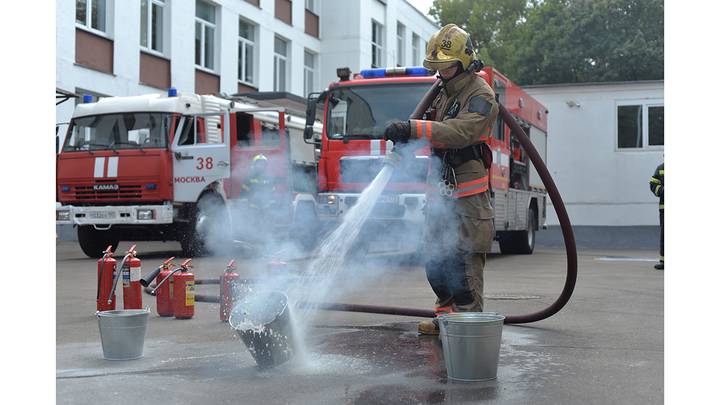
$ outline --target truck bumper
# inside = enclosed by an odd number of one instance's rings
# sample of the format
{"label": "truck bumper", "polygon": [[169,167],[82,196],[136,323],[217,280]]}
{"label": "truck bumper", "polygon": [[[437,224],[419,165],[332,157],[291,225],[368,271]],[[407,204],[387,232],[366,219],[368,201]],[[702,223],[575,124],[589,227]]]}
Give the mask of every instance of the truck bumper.
{"label": "truck bumper", "polygon": [[[424,224],[425,214],[426,197],[424,193],[405,193],[407,194],[385,195],[381,195],[376,204],[369,218],[371,222],[382,221],[394,221],[403,222],[421,225]],[[323,221],[338,221],[357,202],[360,195],[359,193],[319,193],[316,207],[318,218]]]}
{"label": "truck bumper", "polygon": [[169,224],[173,223],[173,205],[147,205],[125,206],[83,206],[61,205],[56,207],[56,224],[62,224],[85,225],[123,225],[130,224],[134,225],[147,224]]}

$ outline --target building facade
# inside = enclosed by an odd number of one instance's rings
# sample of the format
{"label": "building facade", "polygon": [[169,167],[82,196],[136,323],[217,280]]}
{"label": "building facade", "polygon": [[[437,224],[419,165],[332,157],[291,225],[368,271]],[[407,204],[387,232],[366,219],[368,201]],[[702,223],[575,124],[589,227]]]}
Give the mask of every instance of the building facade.
{"label": "building facade", "polygon": [[[664,81],[633,82],[534,86],[525,87],[526,91],[545,105],[548,111],[547,165],[562,196],[571,221],[575,225],[604,226],[658,225],[658,199],[651,194],[648,182],[657,166],[663,161],[664,147]],[[552,207],[548,207],[547,225],[558,225],[557,217]]]}
{"label": "building facade", "polygon": [[[438,26],[404,0],[89,0],[58,0],[56,18],[56,88],[69,92],[99,96],[124,96],[166,91],[169,86],[181,91],[208,94],[265,91],[284,92],[303,97],[314,91],[319,91],[336,79],[336,67],[350,67],[354,72],[373,66],[417,65],[421,63],[426,43]],[[75,104],[68,102],[57,106],[57,123],[68,122]]]}

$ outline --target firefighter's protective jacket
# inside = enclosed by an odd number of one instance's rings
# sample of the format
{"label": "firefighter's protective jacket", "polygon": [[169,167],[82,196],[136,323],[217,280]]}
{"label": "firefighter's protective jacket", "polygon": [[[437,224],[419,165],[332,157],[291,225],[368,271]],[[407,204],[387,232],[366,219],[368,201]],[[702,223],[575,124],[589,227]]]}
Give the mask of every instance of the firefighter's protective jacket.
{"label": "firefighter's protective jacket", "polygon": [[[427,139],[435,151],[444,151],[463,148],[486,142],[499,111],[492,88],[479,76],[473,72],[464,72],[443,84],[440,93],[430,106],[436,111],[434,120],[410,120],[411,139]],[[454,196],[459,198],[481,193],[488,190],[489,184],[488,173],[481,160],[471,159],[454,168],[457,186]]]}
{"label": "firefighter's protective jacket", "polygon": [[655,196],[659,197],[659,209],[664,211],[664,163],[661,163],[656,169],[654,173],[649,182],[651,190]]}
{"label": "firefighter's protective jacket", "polygon": [[240,198],[240,201],[247,202],[249,207],[253,209],[263,209],[271,207],[275,202],[275,198],[274,194],[275,188],[274,182],[267,176],[263,174],[259,174],[248,179],[242,184],[242,190]]}

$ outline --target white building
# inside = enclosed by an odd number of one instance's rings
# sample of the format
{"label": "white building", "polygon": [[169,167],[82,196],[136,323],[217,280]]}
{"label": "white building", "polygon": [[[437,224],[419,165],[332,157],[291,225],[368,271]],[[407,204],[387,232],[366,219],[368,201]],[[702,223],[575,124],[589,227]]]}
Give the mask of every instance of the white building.
{"label": "white building", "polygon": [[[664,141],[664,81],[642,81],[632,82],[534,86],[525,87],[526,91],[545,105],[549,112],[547,155],[548,167],[558,187],[567,208],[571,222],[575,225],[619,226],[658,225],[658,199],[651,194],[648,182],[657,166],[663,161]],[[548,207],[547,224],[557,226],[558,220],[552,207]]]}
{"label": "white building", "polygon": [[[89,0],[57,0],[56,19],[56,88],[69,92],[99,96],[124,96],[166,91],[169,86],[184,92],[233,94],[240,92],[273,91],[300,96],[322,89],[336,79],[336,68],[346,66],[355,72],[372,66],[418,65],[422,62],[426,41],[439,27],[404,0]],[[68,122],[75,104],[68,102],[57,106],[57,123]]]}

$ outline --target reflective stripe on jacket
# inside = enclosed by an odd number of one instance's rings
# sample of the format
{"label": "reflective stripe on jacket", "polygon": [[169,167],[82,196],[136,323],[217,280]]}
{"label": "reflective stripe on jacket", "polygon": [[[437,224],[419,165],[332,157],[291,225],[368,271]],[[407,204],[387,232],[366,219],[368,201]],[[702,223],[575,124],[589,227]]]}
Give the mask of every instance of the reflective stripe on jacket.
{"label": "reflective stripe on jacket", "polygon": [[659,209],[664,210],[664,163],[661,163],[656,169],[654,173],[649,182],[651,192],[656,196],[659,197]]}

